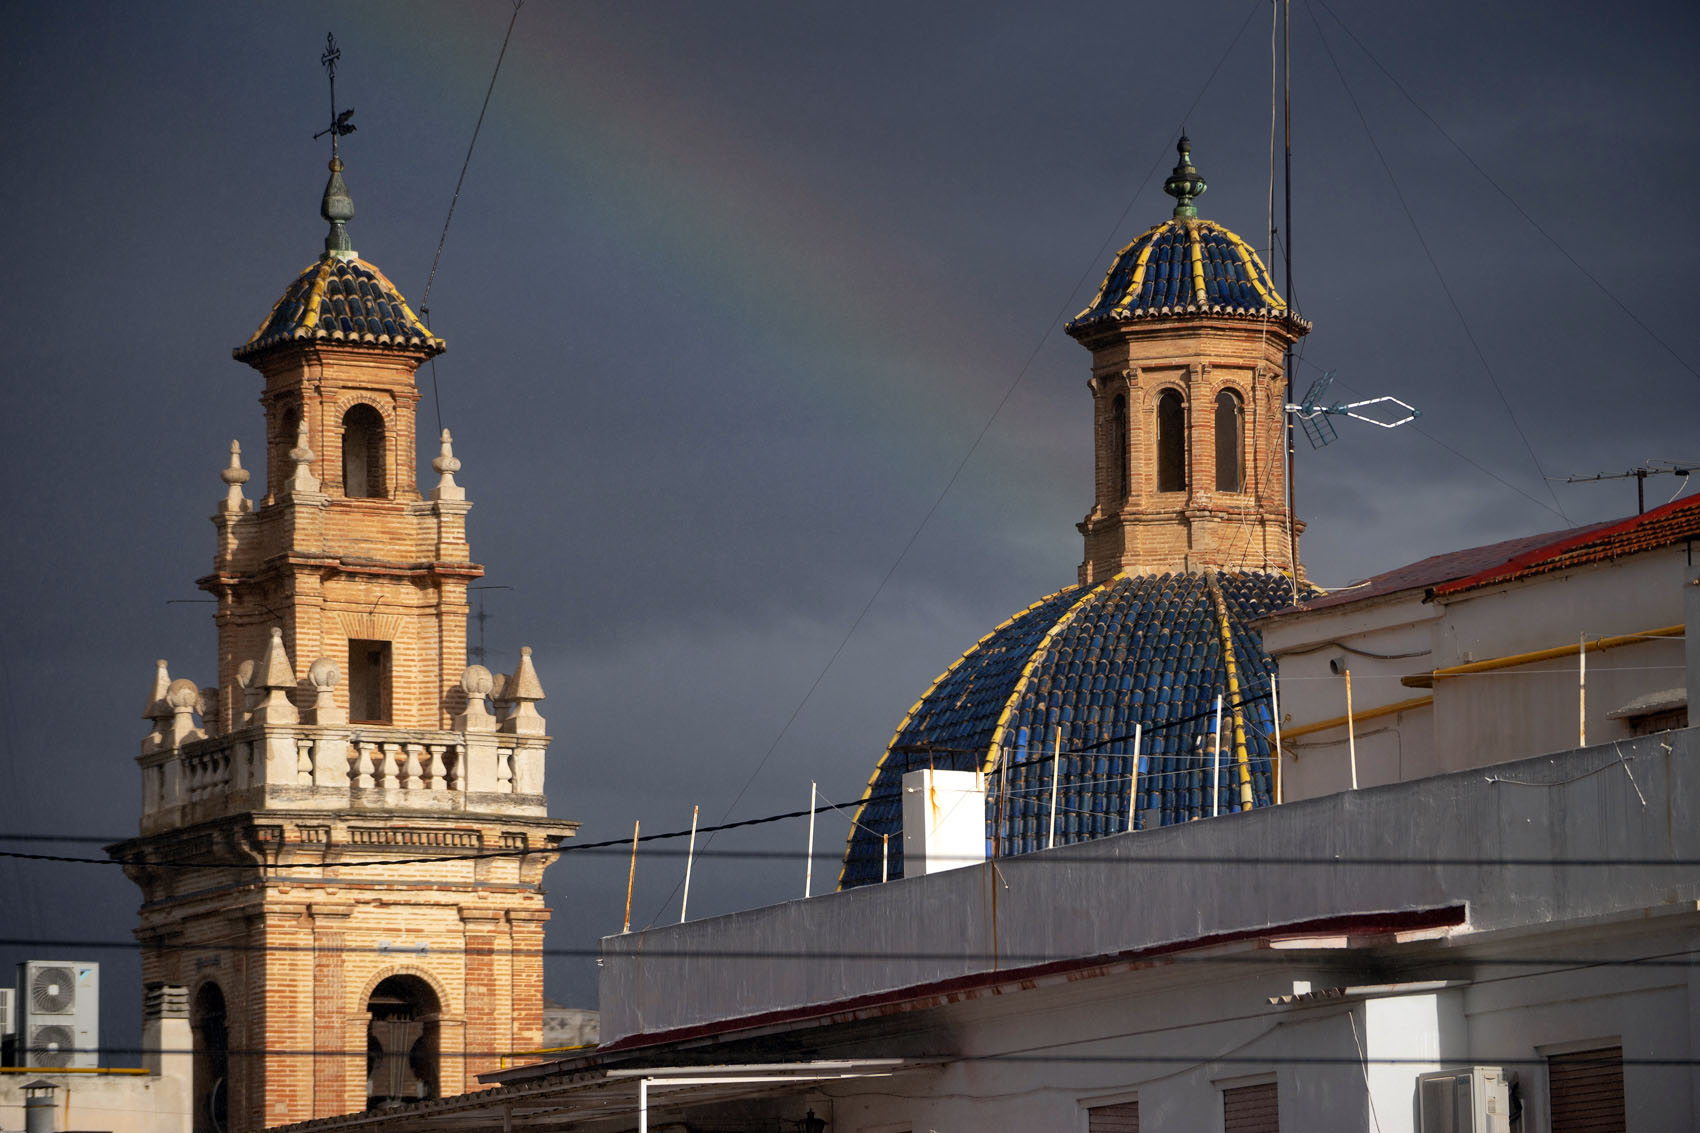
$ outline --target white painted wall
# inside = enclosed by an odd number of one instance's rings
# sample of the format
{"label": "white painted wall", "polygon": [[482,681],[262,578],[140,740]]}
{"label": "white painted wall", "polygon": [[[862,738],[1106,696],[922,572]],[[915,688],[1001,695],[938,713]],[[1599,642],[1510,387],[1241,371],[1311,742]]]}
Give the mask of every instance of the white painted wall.
{"label": "white painted wall", "polygon": [[[1684,583],[1693,575],[1684,547],[1672,547],[1429,601],[1420,589],[1273,619],[1263,627],[1264,643],[1279,665],[1283,728],[1291,730],[1346,715],[1344,679],[1336,669],[1351,668],[1354,714],[1427,696],[1433,704],[1355,723],[1358,785],[1366,788],[1578,747],[1582,704],[1577,660],[1574,656],[1438,680],[1432,689],[1406,687],[1399,678],[1442,668],[1574,644],[1580,639],[1635,633],[1684,623]],[[1630,722],[1607,715],[1643,694],[1686,685],[1683,639],[1669,638],[1588,654],[1585,735],[1589,746],[1632,736]],[[1289,802],[1350,789],[1351,775],[1347,730],[1343,725],[1294,737],[1285,744],[1283,798]]]}

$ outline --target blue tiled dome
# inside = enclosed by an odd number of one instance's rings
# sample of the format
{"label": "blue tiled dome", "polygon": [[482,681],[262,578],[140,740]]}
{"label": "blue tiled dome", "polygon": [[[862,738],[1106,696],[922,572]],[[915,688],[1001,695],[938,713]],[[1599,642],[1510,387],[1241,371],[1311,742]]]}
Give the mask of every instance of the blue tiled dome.
{"label": "blue tiled dome", "polygon": [[1269,679],[1274,666],[1248,622],[1291,603],[1291,580],[1274,573],[1194,572],[1116,577],[1094,587],[1070,587],[1037,602],[988,634],[943,674],[905,717],[873,774],[856,815],[839,884],[845,888],[879,881],[885,834],[890,877],[902,876],[900,779],[907,770],[926,767],[989,772],[987,838],[1001,856],[1042,848],[1047,835],[1051,753],[1062,730],[1057,842],[1081,841],[1129,829],[1135,726],[1143,730],[1133,814],[1155,811],[1157,823],[1168,824],[1211,814],[1212,709],[1218,693],[1224,700],[1220,810],[1227,812],[1271,803]]}
{"label": "blue tiled dome", "polygon": [[246,343],[232,351],[242,361],[281,344],[305,340],[440,353],[445,346],[411,310],[397,289],[376,267],[352,255],[325,254],[291,282],[264,321]]}
{"label": "blue tiled dome", "polygon": [[1256,252],[1238,236],[1213,221],[1177,217],[1150,229],[1120,251],[1093,301],[1067,326],[1071,334],[1090,330],[1100,323],[1131,318],[1199,314],[1251,317],[1286,316],[1287,309]]}

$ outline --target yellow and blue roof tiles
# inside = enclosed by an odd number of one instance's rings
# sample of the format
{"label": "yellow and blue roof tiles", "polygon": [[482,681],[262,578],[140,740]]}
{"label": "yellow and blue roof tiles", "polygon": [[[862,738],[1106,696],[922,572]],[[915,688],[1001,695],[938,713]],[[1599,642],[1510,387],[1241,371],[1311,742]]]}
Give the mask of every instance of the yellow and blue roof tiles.
{"label": "yellow and blue roof tiles", "polygon": [[[927,767],[988,773],[987,848],[1001,856],[1040,849],[1048,838],[1052,755],[1060,747],[1057,843],[1073,843],[1152,824],[1167,824],[1269,804],[1272,800],[1269,687],[1273,665],[1250,621],[1291,603],[1291,578],[1275,573],[1189,573],[1117,576],[1094,587],[1070,587],[1037,602],[987,635],[940,677],[902,721],[867,787],[849,839],[840,884],[845,888],[880,881],[884,851],[890,878],[902,877],[900,783],[905,771]],[[1214,777],[1213,707],[1219,693],[1224,701],[1219,780]],[[1141,734],[1135,776],[1135,726]]]}
{"label": "yellow and blue roof tiles", "polygon": [[1234,233],[1212,221],[1176,217],[1150,229],[1120,250],[1095,298],[1067,327],[1072,333],[1091,329],[1101,322],[1165,315],[1209,314],[1248,317],[1285,317],[1287,309],[1256,252]]}
{"label": "yellow and blue roof tiles", "polygon": [[376,267],[352,255],[325,254],[290,283],[267,317],[246,343],[232,351],[237,359],[244,359],[289,342],[314,341],[423,352],[426,356],[439,353],[446,347],[411,310],[395,286]]}

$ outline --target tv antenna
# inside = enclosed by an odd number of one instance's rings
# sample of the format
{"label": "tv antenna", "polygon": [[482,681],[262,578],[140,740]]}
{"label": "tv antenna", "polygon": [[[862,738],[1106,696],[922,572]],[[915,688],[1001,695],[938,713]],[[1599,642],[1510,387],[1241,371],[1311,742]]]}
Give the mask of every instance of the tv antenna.
{"label": "tv antenna", "polygon": [[1602,473],[1589,476],[1570,476],[1563,481],[1572,484],[1586,482],[1635,478],[1637,482],[1637,514],[1645,514],[1645,482],[1647,477],[1667,474],[1686,479],[1692,471],[1700,470],[1700,462],[1688,462],[1681,464],[1671,461],[1653,460],[1620,473]]}
{"label": "tv antenna", "polygon": [[327,33],[326,47],[321,57],[321,64],[326,68],[330,84],[331,112],[330,125],[314,135],[314,141],[330,133],[332,140],[332,158],[338,157],[338,139],[356,131],[356,126],[351,122],[355,111],[352,107],[339,112],[334,90],[336,68],[340,58],[340,51],[331,33]]}
{"label": "tv antenna", "polygon": [[[1313,449],[1321,449],[1338,438],[1331,416],[1344,416],[1391,430],[1421,417],[1421,412],[1398,398],[1385,396],[1350,402],[1325,404],[1324,400],[1336,372],[1331,370],[1322,374],[1308,389],[1299,403],[1286,405],[1285,409],[1297,419]],[[1381,419],[1390,414],[1376,415],[1358,411],[1381,405],[1393,405],[1404,411],[1404,415],[1392,420]]]}

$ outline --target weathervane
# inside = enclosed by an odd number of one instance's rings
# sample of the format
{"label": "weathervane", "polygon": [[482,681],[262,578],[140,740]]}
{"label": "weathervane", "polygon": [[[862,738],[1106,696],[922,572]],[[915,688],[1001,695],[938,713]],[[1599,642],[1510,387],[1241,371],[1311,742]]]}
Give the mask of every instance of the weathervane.
{"label": "weathervane", "polygon": [[327,128],[314,135],[314,141],[328,133],[332,138],[332,158],[338,157],[338,138],[356,131],[356,127],[351,121],[355,111],[352,107],[339,112],[335,95],[335,77],[337,64],[340,59],[340,50],[337,46],[333,34],[327,33],[326,48],[321,57],[321,63],[326,68],[329,78],[331,102],[331,121]]}
{"label": "weathervane", "polygon": [[[1348,403],[1321,404],[1336,373],[1332,370],[1326,372],[1313,383],[1298,404],[1287,404],[1284,409],[1296,417],[1313,448],[1321,448],[1335,440],[1337,435],[1329,415],[1345,416],[1388,429],[1409,423],[1421,415],[1420,411],[1395,397],[1385,396]],[[1356,411],[1371,406],[1390,403],[1406,411],[1403,417],[1390,421]]]}

